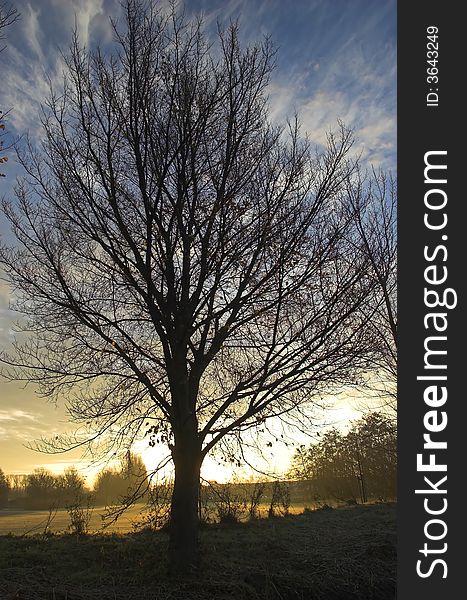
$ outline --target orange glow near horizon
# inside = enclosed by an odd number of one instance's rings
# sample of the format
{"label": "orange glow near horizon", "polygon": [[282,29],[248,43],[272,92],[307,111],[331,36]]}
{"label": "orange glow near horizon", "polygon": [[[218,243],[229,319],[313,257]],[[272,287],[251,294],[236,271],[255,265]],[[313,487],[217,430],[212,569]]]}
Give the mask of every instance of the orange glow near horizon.
{"label": "orange glow near horizon", "polygon": [[[254,456],[249,457],[252,463],[258,469],[259,473],[252,468],[246,465],[239,468],[216,459],[211,456],[207,456],[202,465],[201,475],[204,480],[225,483],[234,479],[246,480],[261,477],[261,472],[270,472],[280,476],[287,472],[293,452],[293,447],[289,445],[289,449],[281,445],[275,446],[272,452],[267,453],[269,464]],[[105,468],[119,467],[120,460],[92,462],[74,455],[68,458],[47,456],[46,461],[40,463],[35,461],[30,461],[27,468],[4,468],[5,473],[11,475],[31,473],[35,469],[44,468],[56,475],[63,473],[67,468],[74,466],[78,469],[85,479],[87,487],[92,488],[98,473]],[[169,456],[169,451],[167,447],[149,447],[147,439],[142,439],[133,444],[132,451],[143,459],[149,473],[156,471],[162,462],[167,464],[154,475],[154,481],[173,477],[173,466],[170,460],[166,460]],[[354,403],[351,398],[347,397],[340,400],[336,399],[332,407],[323,413],[322,431],[334,426],[344,431],[348,429],[352,421],[358,420],[362,416],[362,412]],[[297,433],[296,443],[310,444],[312,439],[302,434]],[[275,429],[275,425],[271,423],[271,429]]]}

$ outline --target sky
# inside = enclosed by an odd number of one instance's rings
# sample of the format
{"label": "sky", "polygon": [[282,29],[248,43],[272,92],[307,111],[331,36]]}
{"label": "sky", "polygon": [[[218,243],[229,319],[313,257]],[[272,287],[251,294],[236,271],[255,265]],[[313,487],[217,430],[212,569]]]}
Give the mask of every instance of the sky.
{"label": "sky", "polygon": [[[396,0],[254,0],[187,0],[184,5],[188,15],[203,13],[207,27],[214,28],[217,21],[225,22],[239,18],[241,38],[249,43],[263,35],[270,35],[278,50],[275,69],[269,90],[272,119],[279,122],[298,112],[304,130],[315,144],[322,145],[329,130],[335,128],[338,118],[354,129],[357,140],[355,147],[365,164],[395,171],[396,159]],[[1,56],[2,85],[0,89],[0,107],[4,112],[10,110],[6,123],[9,137],[28,134],[37,141],[41,138],[40,106],[47,95],[49,83],[60,85],[63,67],[62,52],[66,52],[75,24],[81,40],[88,48],[98,44],[105,48],[113,41],[108,17],[119,18],[121,0],[17,0],[12,2],[22,16],[7,33],[6,48]],[[42,435],[50,435],[71,429],[63,406],[55,406],[36,396],[31,386],[23,387],[0,379],[0,466],[6,473],[26,473],[41,465],[58,472],[71,463],[80,463],[91,480],[96,467],[87,467],[78,453],[54,456],[40,454],[24,447]],[[6,284],[0,280],[0,348],[9,348],[13,335],[13,322],[16,317],[9,309],[10,292]],[[358,403],[343,399],[321,419],[325,422],[343,426],[349,418],[359,418]],[[11,188],[16,176],[21,175],[20,169],[12,155],[4,170],[6,177],[0,179],[0,196],[11,197]],[[291,450],[284,447],[274,455],[276,470],[287,469]],[[225,477],[212,460],[205,468],[205,478]],[[142,440],[137,448],[150,464],[156,460]],[[4,221],[0,216],[0,236],[8,241],[9,235]]]}

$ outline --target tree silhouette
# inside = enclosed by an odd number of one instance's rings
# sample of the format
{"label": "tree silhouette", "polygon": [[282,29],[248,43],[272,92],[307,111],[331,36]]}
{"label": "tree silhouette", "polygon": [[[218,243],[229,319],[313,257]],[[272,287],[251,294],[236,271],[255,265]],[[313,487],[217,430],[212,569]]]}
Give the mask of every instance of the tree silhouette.
{"label": "tree silhouette", "polygon": [[10,488],[9,482],[2,469],[0,467],[0,509],[7,505]]}
{"label": "tree silhouette", "polygon": [[85,479],[74,465],[66,468],[62,474],[57,477],[57,485],[59,492],[60,506],[67,506],[77,502],[77,500],[83,496],[85,492]]}
{"label": "tree silhouette", "polygon": [[[10,26],[20,18],[17,9],[3,2],[0,5],[0,44],[5,38],[4,30]],[[4,134],[5,125],[4,120],[5,115],[1,109],[0,111],[0,152],[4,151],[4,146],[2,138]],[[6,163],[8,160],[8,156],[4,155],[0,157],[0,165]],[[5,46],[0,46],[0,54],[5,48]],[[4,177],[6,175],[0,171],[0,177]]]}
{"label": "tree silhouette", "polygon": [[[18,20],[20,16],[16,8],[11,5],[1,1],[0,6],[0,42],[5,39],[5,29],[12,25],[12,24]],[[0,46],[0,53],[5,49],[5,46]]]}
{"label": "tree silhouette", "polygon": [[365,502],[371,498],[395,499],[396,493],[396,480],[397,446],[396,425],[393,418],[387,414],[372,412],[353,424],[350,430],[345,434],[334,428],[326,432],[318,442],[307,447],[303,446],[296,450],[292,459],[289,476],[299,480],[308,480],[315,495],[325,499],[351,500]]}
{"label": "tree silhouette", "polygon": [[364,309],[374,340],[373,344],[372,369],[366,383],[372,397],[376,394],[384,399],[386,405],[396,412],[397,378],[397,196],[395,179],[382,171],[374,171],[366,181],[360,174],[354,180],[349,192],[357,222],[357,227],[360,238],[360,248],[366,255],[370,264],[370,275],[374,280],[374,288]]}
{"label": "tree silhouette", "polygon": [[44,468],[37,468],[31,473],[27,475],[25,489],[26,493],[25,506],[32,509],[42,509],[57,508],[60,503],[60,492],[58,484],[58,478]]}
{"label": "tree silhouette", "polygon": [[[3,137],[5,128],[4,119],[4,115],[2,111],[0,111],[0,152],[3,152],[4,148],[3,140],[1,138]],[[4,155],[0,157],[0,165],[5,163],[8,162],[8,156]],[[5,177],[4,173],[0,172],[0,177]]]}
{"label": "tree silhouette", "polygon": [[43,118],[44,141],[39,149],[30,144],[18,156],[28,176],[16,186],[16,202],[3,202],[18,245],[1,249],[1,264],[8,275],[27,335],[17,341],[16,354],[2,357],[9,377],[37,382],[40,393],[67,402],[71,419],[82,426],[76,438],[54,439],[48,449],[59,451],[91,441],[101,441],[109,453],[128,449],[139,435],[150,434],[151,444],[162,443],[169,447],[175,470],[170,532],[170,565],[175,573],[187,572],[196,564],[199,478],[202,460],[220,441],[260,426],[267,418],[284,415],[352,381],[368,355],[367,323],[362,307],[375,284],[368,274],[368,258],[361,250],[354,208],[349,194],[357,164],[349,158],[353,135],[343,126],[328,138],[328,147],[318,154],[300,136],[298,118],[283,128],[269,123],[267,90],[275,52],[269,39],[243,49],[236,24],[218,32],[217,46],[208,45],[201,21],[156,11],[153,3],[125,2],[126,27],[114,27],[119,49],[108,55],[86,52],[74,37],[63,91],[52,91]]}
{"label": "tree silhouette", "polygon": [[120,468],[116,467],[110,467],[103,469],[98,473],[94,487],[94,494],[97,502],[107,506],[121,502],[126,499],[130,500],[135,497],[141,497],[147,490],[149,485],[146,467],[144,463],[140,457],[132,453],[128,453],[125,457]]}

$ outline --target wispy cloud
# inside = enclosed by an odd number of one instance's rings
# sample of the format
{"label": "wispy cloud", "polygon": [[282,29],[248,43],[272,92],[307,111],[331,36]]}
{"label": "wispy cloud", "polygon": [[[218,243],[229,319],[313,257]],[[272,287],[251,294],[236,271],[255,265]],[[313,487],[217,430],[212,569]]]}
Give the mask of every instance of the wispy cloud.
{"label": "wispy cloud", "polygon": [[8,120],[9,127],[14,129],[18,136],[27,132],[35,138],[40,138],[41,128],[40,122],[41,112],[40,107],[49,94],[51,82],[55,89],[60,89],[64,67],[62,52],[67,53],[72,33],[76,29],[81,43],[87,46],[98,43],[106,45],[113,37],[109,17],[119,15],[120,3],[116,0],[73,0],[65,3],[60,0],[45,0],[33,3],[25,0],[19,0],[16,4],[22,20],[15,24],[15,35],[10,38],[5,54],[2,75],[8,83],[2,90],[2,109],[11,109]]}
{"label": "wispy cloud", "polygon": [[24,422],[25,420],[29,422],[38,422],[40,418],[40,415],[34,414],[23,410],[15,409],[10,410],[0,410],[0,422],[8,421],[19,422]]}
{"label": "wispy cloud", "polygon": [[24,27],[25,37],[28,46],[32,51],[35,56],[41,63],[45,63],[45,57],[43,52],[41,39],[43,34],[39,22],[40,9],[36,5],[35,7],[28,3],[25,8],[24,12],[20,13],[24,22]]}
{"label": "wispy cloud", "polygon": [[292,4],[274,0],[264,0],[253,3],[246,0],[195,0],[187,3],[193,12],[203,10],[207,23],[214,26],[217,20],[227,23],[232,19],[238,19],[241,27],[240,32],[245,41],[250,42],[268,34],[279,49],[276,56],[277,65],[269,89],[271,110],[269,115],[273,120],[282,122],[295,113],[299,114],[304,129],[315,143],[324,144],[327,131],[336,126],[338,118],[354,129],[358,141],[356,147],[365,162],[391,169],[395,169],[396,129],[396,0],[381,0],[375,4],[362,0],[298,0]]}
{"label": "wispy cloud", "polygon": [[[326,133],[340,118],[355,129],[365,158],[383,166],[395,166],[395,66],[396,62],[395,29],[395,0],[370,3],[360,0],[350,3],[343,0],[298,0],[291,6],[277,0],[264,0],[253,3],[246,0],[189,0],[184,4],[188,13],[204,12],[206,24],[215,30],[216,21],[227,22],[239,18],[242,37],[249,42],[269,33],[278,47],[277,62],[270,89],[272,119],[281,120],[297,111],[301,115],[303,124],[312,139],[319,143],[323,141]],[[10,45],[3,68],[8,85],[4,91],[3,105],[14,108],[10,117],[10,123],[18,133],[30,132],[34,136],[40,136],[39,105],[49,93],[48,79],[59,86],[63,68],[58,48],[67,49],[72,30],[75,26],[82,42],[89,46],[99,43],[105,46],[113,37],[108,17],[117,18],[122,10],[119,0],[72,0],[64,4],[61,0],[43,0],[39,3],[26,0],[18,0],[18,8],[22,14],[22,20]]]}
{"label": "wispy cloud", "polygon": [[0,410],[0,436],[3,442],[20,441],[26,443],[41,436],[44,431],[50,431],[50,427],[45,421],[42,415],[19,409],[8,408]]}

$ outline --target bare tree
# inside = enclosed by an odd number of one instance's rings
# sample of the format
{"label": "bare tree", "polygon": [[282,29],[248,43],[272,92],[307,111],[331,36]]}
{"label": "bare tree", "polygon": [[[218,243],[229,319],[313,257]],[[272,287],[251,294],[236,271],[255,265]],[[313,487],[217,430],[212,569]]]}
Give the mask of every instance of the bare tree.
{"label": "bare tree", "polygon": [[363,504],[370,498],[394,499],[396,495],[396,469],[397,447],[396,424],[389,414],[373,412],[353,423],[351,429],[345,434],[335,429],[328,430],[321,438],[319,442],[298,448],[292,458],[289,476],[299,480],[311,480],[311,488],[316,496],[324,500],[332,498],[344,501],[360,499]]}
{"label": "bare tree", "polygon": [[[19,19],[19,14],[16,8],[4,2],[0,2],[0,41],[4,40],[5,38],[4,32],[6,28],[10,26]],[[0,47],[0,53],[5,49],[5,46]]]}
{"label": "bare tree", "polygon": [[386,406],[396,412],[397,376],[397,197],[396,184],[392,176],[380,171],[373,171],[368,178],[358,175],[349,187],[349,193],[360,239],[359,246],[369,260],[371,276],[375,285],[364,308],[374,341],[372,345],[374,351],[371,358],[371,368],[366,379],[366,387],[372,395],[376,394],[383,399]]}
{"label": "bare tree", "polygon": [[17,308],[25,317],[24,336],[16,341],[16,353],[3,357],[8,377],[37,382],[40,393],[58,400],[67,399],[70,418],[81,425],[81,437],[52,440],[50,449],[57,451],[92,441],[105,441],[108,452],[129,448],[136,437],[150,432],[152,445],[159,441],[169,447],[176,472],[171,504],[170,563],[174,573],[188,572],[196,562],[199,482],[202,460],[219,442],[262,424],[268,418],[285,414],[353,381],[368,352],[367,326],[361,309],[373,285],[365,253],[354,251],[359,241],[354,212],[347,191],[357,167],[349,157],[353,136],[342,125],[337,135],[329,135],[327,150],[316,154],[300,136],[297,120],[282,128],[269,123],[266,91],[275,55],[270,40],[242,49],[236,24],[219,31],[217,46],[208,46],[201,21],[187,21],[173,12],[167,16],[135,0],[126,1],[126,27],[114,26],[119,50],[108,56],[86,52],[74,39],[62,92],[52,91],[43,117],[44,139],[39,150],[30,145],[19,156],[28,176],[16,186],[16,202],[3,204],[17,241],[17,247],[1,249],[1,262],[12,286]]}
{"label": "bare tree", "polygon": [[4,473],[0,467],[0,508],[2,508],[8,504],[8,500],[10,491],[10,485],[7,477]]}
{"label": "bare tree", "polygon": [[[3,152],[5,149],[4,144],[2,139],[4,135],[5,126],[4,119],[5,115],[0,109],[0,152]],[[5,163],[8,162],[8,156],[6,155],[0,155],[0,165]],[[5,177],[5,174],[2,172],[0,172],[0,177]]]}
{"label": "bare tree", "polygon": [[[0,44],[5,38],[4,31],[20,18],[17,9],[3,2],[0,5]],[[5,150],[2,138],[4,134],[5,125],[4,121],[5,115],[1,109],[0,112],[0,153]],[[0,157],[0,165],[8,161],[8,156],[4,155]],[[0,46],[0,54],[5,48],[5,46]],[[5,177],[4,173],[0,172],[0,177]]]}

